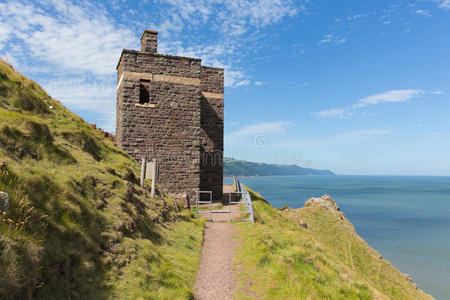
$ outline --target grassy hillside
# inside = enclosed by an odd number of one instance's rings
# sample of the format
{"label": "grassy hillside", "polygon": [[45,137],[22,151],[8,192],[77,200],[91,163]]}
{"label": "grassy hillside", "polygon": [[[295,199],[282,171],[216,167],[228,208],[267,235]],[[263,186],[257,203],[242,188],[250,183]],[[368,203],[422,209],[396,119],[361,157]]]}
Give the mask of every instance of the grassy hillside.
{"label": "grassy hillside", "polygon": [[82,120],[49,96],[35,83],[16,72],[6,62],[0,61],[0,191],[8,192],[10,199],[9,211],[0,212],[0,299],[34,298],[39,299],[162,299],[191,298],[193,284],[199,261],[202,236],[203,224],[193,220],[177,206],[176,202],[164,197],[151,199],[147,188],[142,189],[137,184],[136,176],[139,167],[135,161]]}
{"label": "grassy hillside", "polygon": [[307,201],[304,208],[278,210],[270,205],[260,195],[251,192],[256,216],[256,224],[235,224],[236,235],[240,245],[236,252],[237,263],[243,271],[239,276],[239,285],[235,295],[237,299],[433,299],[420,290],[402,274],[357,235],[352,225],[329,196]]}
{"label": "grassy hillside", "polygon": [[320,170],[305,168],[295,165],[284,165],[272,164],[258,163],[239,160],[228,158],[224,158],[224,176],[264,176],[287,175],[334,175],[334,173],[328,170]]}

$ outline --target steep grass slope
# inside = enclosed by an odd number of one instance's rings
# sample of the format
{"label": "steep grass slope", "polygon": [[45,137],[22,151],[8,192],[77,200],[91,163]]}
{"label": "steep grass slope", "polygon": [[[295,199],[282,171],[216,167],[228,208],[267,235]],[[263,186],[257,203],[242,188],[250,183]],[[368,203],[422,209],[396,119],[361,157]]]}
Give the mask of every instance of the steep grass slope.
{"label": "steep grass slope", "polygon": [[186,213],[182,213],[176,202],[166,198],[151,199],[146,188],[142,189],[137,184],[136,176],[139,167],[134,160],[82,120],[49,96],[35,83],[16,72],[6,63],[0,60],[0,191],[8,192],[10,199],[10,209],[0,213],[0,299],[36,298],[41,299],[163,299],[192,298],[192,288],[199,261],[203,224],[192,220]]}
{"label": "steep grass slope", "polygon": [[249,224],[235,224],[237,238],[241,245],[235,254],[238,264],[243,271],[239,276],[239,285],[235,294],[237,299],[405,299],[433,299],[420,290],[394,267],[367,244],[355,231],[352,225],[329,196],[310,200],[300,209],[289,209],[277,210],[256,193],[251,192],[256,215],[256,222],[254,226]]}

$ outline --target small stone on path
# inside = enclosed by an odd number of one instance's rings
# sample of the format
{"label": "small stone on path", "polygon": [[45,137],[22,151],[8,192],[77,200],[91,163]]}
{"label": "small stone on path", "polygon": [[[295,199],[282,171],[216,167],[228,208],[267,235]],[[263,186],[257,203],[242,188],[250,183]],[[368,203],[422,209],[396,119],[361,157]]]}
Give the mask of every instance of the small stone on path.
{"label": "small stone on path", "polygon": [[9,209],[9,197],[7,193],[0,191],[0,210],[4,211],[8,211]]}

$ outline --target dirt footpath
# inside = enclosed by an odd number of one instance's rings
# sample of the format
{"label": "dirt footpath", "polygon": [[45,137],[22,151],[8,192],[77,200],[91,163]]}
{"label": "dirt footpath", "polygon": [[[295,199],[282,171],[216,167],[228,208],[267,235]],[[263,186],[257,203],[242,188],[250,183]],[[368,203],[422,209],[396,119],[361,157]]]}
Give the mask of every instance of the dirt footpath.
{"label": "dirt footpath", "polygon": [[195,285],[196,299],[201,300],[215,300],[232,299],[232,295],[234,290],[235,284],[233,273],[233,253],[236,243],[231,237],[233,232],[233,226],[229,223],[212,223],[208,222],[206,225],[200,266]]}

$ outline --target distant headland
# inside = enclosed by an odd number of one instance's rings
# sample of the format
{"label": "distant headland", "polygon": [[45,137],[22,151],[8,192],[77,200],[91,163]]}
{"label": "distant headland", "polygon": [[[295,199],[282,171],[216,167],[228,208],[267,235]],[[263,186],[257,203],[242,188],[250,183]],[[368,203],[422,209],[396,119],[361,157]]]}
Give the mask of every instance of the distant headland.
{"label": "distant headland", "polygon": [[224,158],[224,176],[265,176],[288,175],[335,175],[332,171],[328,170],[319,170],[308,168],[304,168],[297,165],[293,165],[271,164],[250,162],[246,161],[229,158]]}

